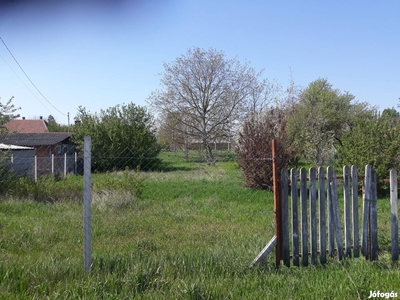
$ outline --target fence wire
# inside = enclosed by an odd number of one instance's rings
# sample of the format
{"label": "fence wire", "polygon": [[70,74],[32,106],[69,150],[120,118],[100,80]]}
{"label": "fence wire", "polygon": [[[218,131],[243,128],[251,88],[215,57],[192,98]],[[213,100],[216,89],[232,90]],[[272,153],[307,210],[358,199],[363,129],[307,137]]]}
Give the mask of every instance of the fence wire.
{"label": "fence wire", "polygon": [[[201,151],[163,151],[156,157],[137,157],[130,149],[96,152],[96,148],[89,151],[62,153],[53,151],[52,147],[39,151],[6,151],[2,153],[0,174],[1,194],[0,228],[7,229],[0,231],[2,252],[11,251],[9,245],[17,245],[12,239],[20,241],[27,251],[36,251],[37,243],[44,240],[43,234],[55,236],[48,249],[55,248],[62,241],[69,245],[63,257],[75,256],[82,257],[82,252],[89,251],[91,256],[110,251],[114,253],[129,251],[151,251],[165,247],[179,247],[182,243],[202,246],[218,244],[220,240],[231,241],[233,247],[242,247],[244,242],[253,257],[273,233],[273,200],[271,192],[246,188],[233,151],[213,150],[215,164],[210,166]],[[90,154],[90,181],[85,182],[84,164]],[[92,263],[90,258],[85,256],[85,270],[89,269]],[[83,202],[88,192],[90,196],[90,202]],[[20,206],[17,214],[13,205]],[[253,158],[257,160],[264,160],[267,158]]]}

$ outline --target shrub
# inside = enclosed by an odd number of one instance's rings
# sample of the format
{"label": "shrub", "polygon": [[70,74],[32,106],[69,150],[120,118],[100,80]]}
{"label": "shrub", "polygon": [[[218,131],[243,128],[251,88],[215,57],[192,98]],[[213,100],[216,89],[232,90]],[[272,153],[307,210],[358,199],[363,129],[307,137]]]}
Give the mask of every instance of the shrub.
{"label": "shrub", "polygon": [[92,169],[97,172],[102,172],[119,170],[123,170],[127,166],[134,170],[139,166],[142,170],[154,168],[160,161],[157,157],[161,149],[160,145],[157,142],[153,117],[145,107],[136,106],[135,104],[131,103],[125,105],[119,105],[111,107],[106,110],[101,110],[99,114],[92,114],[82,107],[78,107],[77,124],[74,126],[72,139],[77,146],[78,150],[83,151],[85,136],[91,136]]}
{"label": "shrub", "polygon": [[272,175],[272,140],[276,139],[277,143],[276,163],[279,170],[295,163],[294,156],[294,150],[291,148],[285,132],[286,122],[283,110],[276,113],[270,112],[263,116],[258,115],[254,115],[245,122],[240,132],[236,150],[238,157],[238,164],[243,170],[243,174],[245,186],[258,189],[272,190],[273,186]]}

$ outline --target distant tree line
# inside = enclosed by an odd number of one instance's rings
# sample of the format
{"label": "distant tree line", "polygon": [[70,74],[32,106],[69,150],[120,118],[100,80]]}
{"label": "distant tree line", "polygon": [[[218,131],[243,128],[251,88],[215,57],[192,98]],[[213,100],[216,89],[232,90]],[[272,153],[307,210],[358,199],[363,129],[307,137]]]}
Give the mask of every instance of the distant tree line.
{"label": "distant tree line", "polygon": [[[161,75],[160,88],[149,95],[147,101],[151,110],[131,103],[114,106],[96,113],[92,113],[80,106],[75,119],[75,124],[71,126],[72,138],[79,150],[83,149],[83,136],[92,135],[93,162],[95,170],[104,171],[131,168],[150,168],[159,162],[157,157],[163,146],[166,150],[172,144],[187,151],[193,143],[202,145],[205,162],[210,165],[216,162],[213,149],[215,142],[234,142],[239,164],[243,171],[246,186],[254,188],[271,189],[271,142],[274,138],[279,144],[279,157],[277,161],[280,168],[295,167],[300,163],[316,166],[354,164],[361,168],[367,164],[372,165],[380,177],[386,177],[390,168],[400,168],[400,113],[394,108],[387,108],[381,112],[367,103],[357,101],[351,93],[334,88],[326,78],[318,78],[304,88],[298,87],[291,78],[288,88],[283,88],[280,84],[261,78],[262,72],[252,68],[248,62],[241,63],[237,58],[228,59],[223,52],[211,48],[206,50],[194,47],[171,63],[164,63],[164,71]],[[11,98],[6,104],[0,104],[0,119],[2,123],[18,116]],[[48,131],[67,131],[67,126],[58,124],[53,117],[48,117]]]}

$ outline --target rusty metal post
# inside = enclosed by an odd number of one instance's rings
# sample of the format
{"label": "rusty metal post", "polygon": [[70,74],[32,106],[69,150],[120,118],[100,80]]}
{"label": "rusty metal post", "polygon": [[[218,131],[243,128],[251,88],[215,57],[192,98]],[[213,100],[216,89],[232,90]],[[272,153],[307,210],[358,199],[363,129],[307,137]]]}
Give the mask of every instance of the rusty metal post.
{"label": "rusty metal post", "polygon": [[277,237],[276,254],[276,267],[280,267],[280,262],[282,259],[282,254],[283,250],[282,243],[283,236],[282,231],[282,207],[281,202],[280,183],[277,166],[276,156],[277,154],[277,144],[276,140],[272,140],[272,160],[273,182],[274,204],[274,214],[275,236]]}

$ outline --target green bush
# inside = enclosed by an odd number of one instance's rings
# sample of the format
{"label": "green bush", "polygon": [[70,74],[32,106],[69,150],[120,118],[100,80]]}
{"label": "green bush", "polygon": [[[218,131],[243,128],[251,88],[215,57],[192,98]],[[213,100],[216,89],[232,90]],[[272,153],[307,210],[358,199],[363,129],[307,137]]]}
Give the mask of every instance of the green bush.
{"label": "green bush", "polygon": [[73,134],[72,138],[77,147],[80,151],[84,151],[84,136],[91,136],[92,170],[96,172],[116,171],[123,170],[127,166],[133,169],[139,166],[142,170],[151,169],[160,163],[160,161],[157,156],[161,150],[160,146],[157,142],[153,117],[146,108],[130,103],[108,108],[107,110],[101,110],[100,113],[93,114],[87,111],[84,107],[79,107],[76,119],[80,121],[73,128]]}

